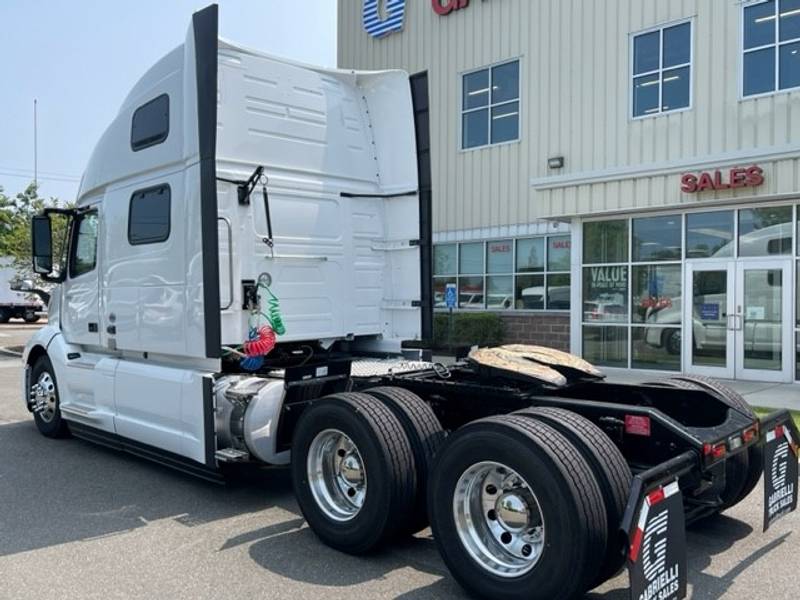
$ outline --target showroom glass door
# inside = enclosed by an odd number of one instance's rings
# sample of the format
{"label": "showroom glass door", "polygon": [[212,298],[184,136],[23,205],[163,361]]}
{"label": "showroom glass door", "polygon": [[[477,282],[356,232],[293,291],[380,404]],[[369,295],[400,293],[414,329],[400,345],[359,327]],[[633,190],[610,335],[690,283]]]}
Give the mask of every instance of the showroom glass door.
{"label": "showroom glass door", "polygon": [[793,381],[793,334],[791,314],[792,308],[792,261],[783,259],[728,261],[709,263],[686,263],[685,294],[691,299],[684,307],[683,348],[687,372],[719,378],[761,381],[788,382]]}
{"label": "showroom glass door", "polygon": [[687,263],[684,294],[690,301],[684,303],[684,327],[683,342],[686,372],[718,378],[732,379],[735,375],[735,296],[736,264],[733,260],[709,263]]}
{"label": "showroom glass door", "polygon": [[787,382],[793,380],[792,283],[792,260],[771,259],[762,261],[742,261],[737,264],[735,314],[734,312],[736,377],[749,380]]}

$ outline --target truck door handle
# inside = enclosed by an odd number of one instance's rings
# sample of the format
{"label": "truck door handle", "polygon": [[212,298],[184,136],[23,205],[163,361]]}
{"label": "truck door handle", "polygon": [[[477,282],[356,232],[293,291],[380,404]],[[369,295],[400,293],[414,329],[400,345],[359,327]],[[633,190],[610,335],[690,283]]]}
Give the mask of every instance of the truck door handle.
{"label": "truck door handle", "polygon": [[114,325],[108,325],[106,329],[107,333],[111,335],[115,335],[116,333],[116,326]]}

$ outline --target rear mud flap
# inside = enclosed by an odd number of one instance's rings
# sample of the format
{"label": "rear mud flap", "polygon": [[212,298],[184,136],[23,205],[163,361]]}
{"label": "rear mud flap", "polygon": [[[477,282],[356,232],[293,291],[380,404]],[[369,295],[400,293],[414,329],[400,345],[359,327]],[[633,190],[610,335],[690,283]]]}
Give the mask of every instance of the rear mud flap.
{"label": "rear mud flap", "polygon": [[798,505],[797,487],[798,483],[798,432],[789,414],[776,413],[765,418],[761,423],[764,442],[764,521],[763,528],[766,532],[776,521],[796,510]]}
{"label": "rear mud flap", "polygon": [[659,466],[639,474],[634,479],[621,530],[626,543],[630,584],[631,600],[681,600],[687,596],[687,553],[683,499],[678,480],[680,476],[695,467],[697,459],[695,453],[687,452]]}

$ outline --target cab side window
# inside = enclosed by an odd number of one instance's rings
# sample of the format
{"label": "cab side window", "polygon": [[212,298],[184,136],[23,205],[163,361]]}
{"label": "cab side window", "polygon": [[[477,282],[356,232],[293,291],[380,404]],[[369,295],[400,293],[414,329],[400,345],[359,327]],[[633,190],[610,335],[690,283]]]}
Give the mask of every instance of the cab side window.
{"label": "cab side window", "polygon": [[131,245],[140,245],[158,243],[166,241],[169,237],[171,221],[170,216],[171,191],[169,186],[167,184],[134,192],[130,200],[128,228],[128,240]]}
{"label": "cab side window", "polygon": [[92,271],[96,266],[97,242],[98,215],[95,210],[80,216],[75,226],[72,251],[69,270],[70,278],[75,278],[79,276]]}
{"label": "cab side window", "polygon": [[139,107],[133,114],[131,129],[131,147],[134,152],[162,143],[167,139],[169,132],[169,95],[163,94]]}

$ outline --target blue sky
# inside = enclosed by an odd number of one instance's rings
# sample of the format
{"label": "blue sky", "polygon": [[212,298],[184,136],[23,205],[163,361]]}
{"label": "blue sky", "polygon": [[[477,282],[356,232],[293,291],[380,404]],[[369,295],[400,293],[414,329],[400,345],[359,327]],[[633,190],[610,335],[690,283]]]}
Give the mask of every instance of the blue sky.
{"label": "blue sky", "polygon": [[[33,178],[33,98],[38,99],[38,164],[41,195],[74,200],[79,180],[92,149],[134,83],[161,56],[183,42],[193,12],[209,4],[209,0],[0,0],[0,81],[4,83],[0,98],[0,185],[8,195],[23,190]],[[219,0],[221,37],[267,52],[323,66],[336,66],[336,0]]]}

